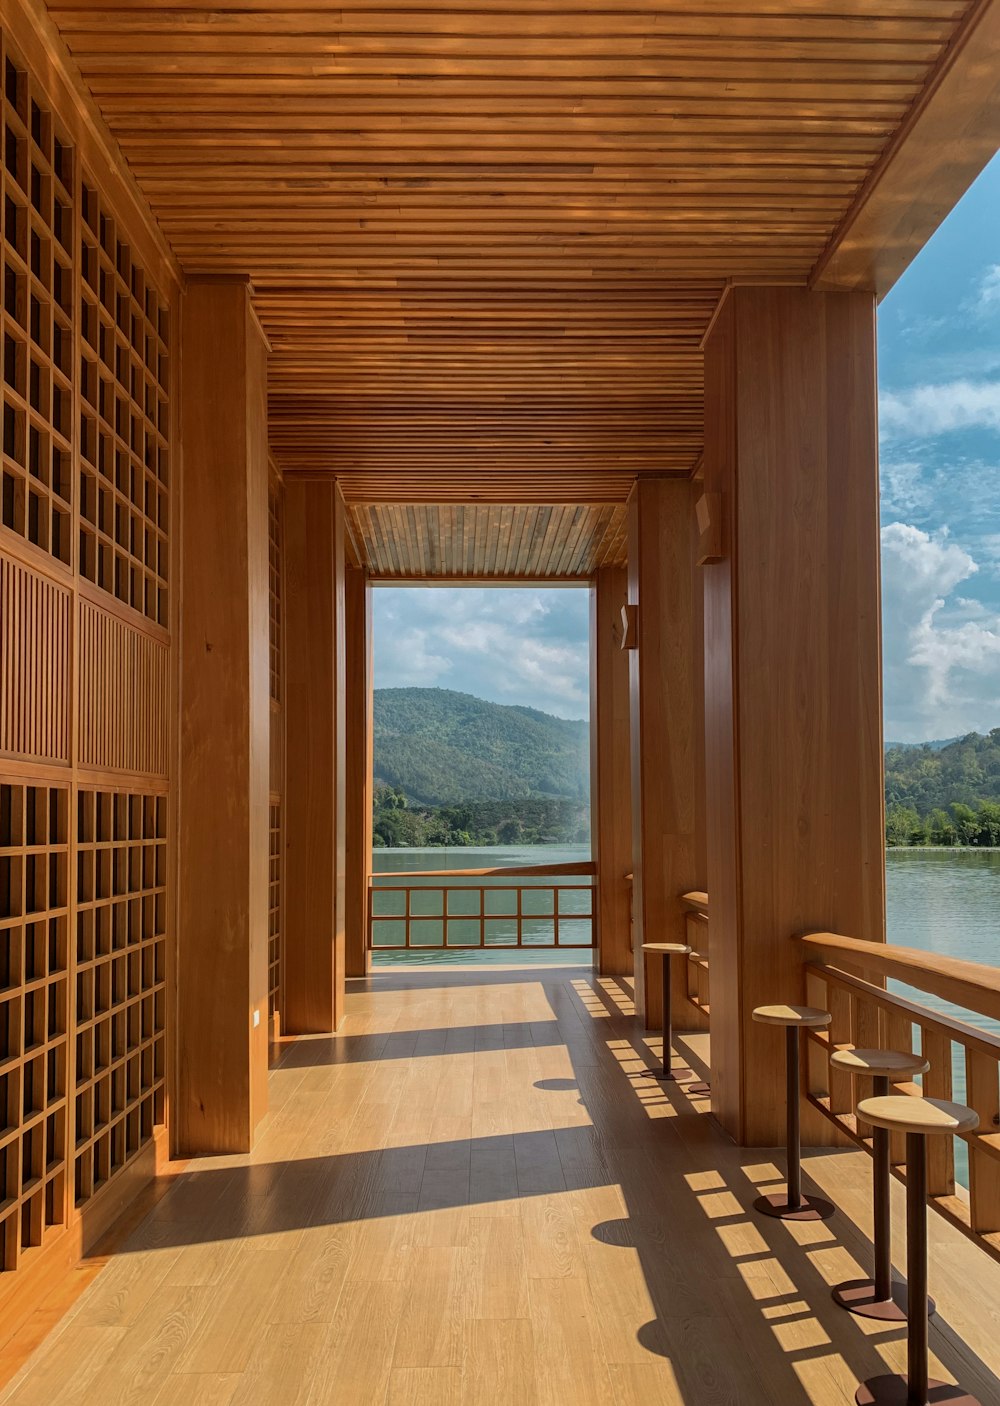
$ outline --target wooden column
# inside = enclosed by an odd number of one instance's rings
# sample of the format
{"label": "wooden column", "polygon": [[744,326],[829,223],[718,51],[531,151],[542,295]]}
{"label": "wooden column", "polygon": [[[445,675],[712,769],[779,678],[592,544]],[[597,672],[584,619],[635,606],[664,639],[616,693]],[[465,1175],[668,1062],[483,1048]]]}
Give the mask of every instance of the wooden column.
{"label": "wooden column", "polygon": [[246,280],[191,280],[184,295],[181,328],[183,376],[181,418],[184,465],[182,516],[177,968],[177,1084],[173,1119],[175,1150],[182,1155],[248,1151],[267,1102],[267,978],[269,725],[266,398],[266,347],[253,313]]}
{"label": "wooden column", "polygon": [[285,490],[286,607],[286,673],[285,930],[282,1025],[287,1034],[335,1031],[342,1020],[345,970],[346,792],[346,697],[344,503],[338,486],[333,481],[303,481],[289,474]]}
{"label": "wooden column", "polygon": [[372,843],[372,789],[373,703],[371,586],[365,569],[349,566],[346,571],[346,688],[347,692],[346,797],[346,914],[345,922],[346,975],[366,976],[370,966],[367,942],[367,902]]}
{"label": "wooden column", "polygon": [[[638,480],[629,499],[628,601],[633,608],[637,647],[629,650],[633,860],[633,896],[636,1012],[649,1028],[659,1028],[662,1018],[658,968],[644,963],[640,947],[644,941],[684,941],[686,920],[678,896],[696,887],[697,774],[696,710],[700,696],[696,671],[695,586],[691,490],[688,480],[646,478]],[[679,994],[675,993],[674,1014],[683,1029],[685,1012]],[[680,964],[675,963],[678,993],[681,985]]]}
{"label": "wooden column", "polygon": [[632,837],[628,655],[622,647],[622,609],[627,599],[627,570],[623,567],[603,567],[596,572],[591,587],[591,809],[592,849],[597,868],[596,918],[597,968],[603,974],[631,974],[633,967],[631,944],[631,890],[627,876],[632,870]]}
{"label": "wooden column", "polygon": [[730,292],[707,342],[705,489],[719,505],[723,525],[722,560],[704,567],[708,887],[710,903],[713,1105],[724,1126],[742,1143],[772,1145],[784,1136],[783,1046],[772,1030],[751,1022],[751,1010],[760,1003],[803,1000],[801,958],[791,936],[804,929],[823,928],[870,940],[884,939],[884,849],[882,779],[879,562],[874,299],[868,294],[819,294],[790,289],[744,288]]}

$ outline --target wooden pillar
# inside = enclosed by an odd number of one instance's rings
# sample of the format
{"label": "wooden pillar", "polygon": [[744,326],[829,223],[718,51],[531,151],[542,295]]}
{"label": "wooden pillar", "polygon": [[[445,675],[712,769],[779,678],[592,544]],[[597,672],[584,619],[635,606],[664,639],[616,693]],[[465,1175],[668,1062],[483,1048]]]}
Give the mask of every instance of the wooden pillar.
{"label": "wooden pillar", "polygon": [[346,687],[347,691],[346,800],[346,913],[345,923],[346,975],[366,976],[370,967],[367,939],[368,878],[371,866],[372,832],[373,692],[371,586],[365,569],[348,566],[346,573]]}
{"label": "wooden pillar", "polygon": [[[697,764],[696,715],[700,695],[696,675],[695,587],[691,487],[688,480],[645,478],[636,483],[629,500],[628,601],[634,612],[636,647],[629,650],[630,681],[634,937],[636,1013],[652,1029],[662,1023],[658,965],[643,963],[642,941],[684,941],[685,919],[679,895],[696,887]],[[680,966],[677,962],[674,1014],[681,1029],[685,1023]]]}
{"label": "wooden pillar", "polygon": [[597,967],[601,974],[631,974],[633,967],[631,944],[631,891],[627,876],[633,868],[629,731],[629,658],[622,646],[622,609],[627,599],[627,570],[623,567],[602,567],[596,572],[591,585],[590,671],[591,693],[591,809],[592,849],[597,868],[596,917]]}
{"label": "wooden pillar", "polygon": [[336,1031],[342,1019],[345,971],[346,793],[346,698],[344,502],[334,481],[304,481],[289,474],[285,485],[286,677],[285,922],[282,1025],[287,1034]]}
{"label": "wooden pillar", "polygon": [[248,1151],[267,1102],[267,983],[269,734],[266,392],[266,347],[253,313],[246,280],[191,280],[184,295],[181,330],[183,375],[181,417],[184,469],[182,500],[177,971],[177,1084],[173,1123],[176,1153],[183,1155]]}
{"label": "wooden pillar", "polygon": [[874,300],[869,294],[822,294],[782,288],[743,288],[730,291],[707,341],[705,488],[722,520],[721,560],[704,567],[708,886],[710,905],[713,1105],[723,1124],[741,1144],[773,1145],[784,1135],[784,1047],[772,1031],[751,1021],[751,1010],[760,1003],[803,1000],[801,954],[792,934],[821,927],[868,940],[884,939],[884,849],[882,779],[879,564]]}

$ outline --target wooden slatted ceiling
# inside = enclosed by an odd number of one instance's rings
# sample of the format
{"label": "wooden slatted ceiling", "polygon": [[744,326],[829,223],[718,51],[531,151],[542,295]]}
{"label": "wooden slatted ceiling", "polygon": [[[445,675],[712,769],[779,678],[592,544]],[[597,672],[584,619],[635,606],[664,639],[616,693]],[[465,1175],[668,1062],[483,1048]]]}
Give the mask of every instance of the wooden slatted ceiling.
{"label": "wooden slatted ceiling", "polygon": [[58,0],[49,8],[185,268],[250,273],[271,345],[273,452],[284,471],[336,472],[352,503],[621,503],[637,473],[690,472],[702,440],[702,365],[698,342],[726,279],[804,281],[973,5],[967,0],[615,0],[345,0],[335,7],[275,0],[115,0]]}
{"label": "wooden slatted ceiling", "polygon": [[532,579],[590,576],[598,567],[626,562],[626,510],[623,506],[515,505],[455,505],[387,504],[349,506],[351,534],[372,573],[382,579],[522,577]]}

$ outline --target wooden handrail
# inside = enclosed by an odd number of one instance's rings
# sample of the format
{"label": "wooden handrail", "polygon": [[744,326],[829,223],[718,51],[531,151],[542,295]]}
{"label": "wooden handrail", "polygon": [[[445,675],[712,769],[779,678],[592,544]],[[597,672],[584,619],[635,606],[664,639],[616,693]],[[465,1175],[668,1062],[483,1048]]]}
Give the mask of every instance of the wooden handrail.
{"label": "wooden handrail", "polygon": [[449,869],[418,871],[377,871],[369,874],[369,881],[384,878],[460,877],[502,877],[557,876],[596,875],[596,864],[591,860],[571,863],[524,866],[503,866],[495,868],[467,869]]}
{"label": "wooden handrail", "polygon": [[820,954],[838,956],[849,965],[882,977],[891,977],[966,1009],[1000,1021],[1000,968],[956,958],[946,957],[916,949],[857,939],[829,932],[809,932],[797,935],[797,940]]}

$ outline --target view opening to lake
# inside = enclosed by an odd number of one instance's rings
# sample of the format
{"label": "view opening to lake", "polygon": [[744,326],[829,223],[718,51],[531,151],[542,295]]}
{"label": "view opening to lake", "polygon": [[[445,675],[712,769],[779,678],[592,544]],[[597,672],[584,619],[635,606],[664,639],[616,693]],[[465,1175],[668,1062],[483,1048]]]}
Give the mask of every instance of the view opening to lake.
{"label": "view opening to lake", "polygon": [[374,689],[371,938],[376,963],[590,961],[594,931],[590,809],[590,594],[588,588],[491,588],[458,586],[433,588],[381,587],[374,592],[373,627]]}
{"label": "view opening to lake", "polygon": [[[880,436],[887,823],[887,936],[889,943],[997,967],[1000,963],[1000,526],[996,474],[1000,456],[1000,253],[997,242],[1000,164],[992,162],[879,307]],[[892,981],[889,989],[988,1034],[1000,1035],[1000,1022]],[[938,1063],[951,1055],[951,1097],[963,1103],[970,1094],[966,1044],[957,1038],[939,1045]],[[968,1186],[968,1146],[955,1138],[955,1175]],[[914,1022],[914,1049],[923,1049],[924,1035]]]}

